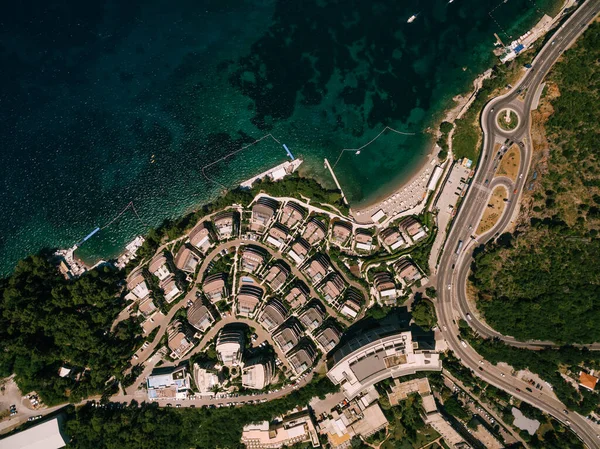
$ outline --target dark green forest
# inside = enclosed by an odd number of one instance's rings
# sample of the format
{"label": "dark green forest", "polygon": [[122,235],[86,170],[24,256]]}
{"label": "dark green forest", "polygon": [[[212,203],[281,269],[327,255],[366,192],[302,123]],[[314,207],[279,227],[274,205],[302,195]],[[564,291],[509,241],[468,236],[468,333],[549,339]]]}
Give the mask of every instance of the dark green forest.
{"label": "dark green forest", "polygon": [[[91,271],[74,281],[65,280],[43,254],[20,261],[12,275],[0,282],[0,376],[4,377],[15,373],[17,382],[22,392],[36,391],[47,405],[68,401],[76,402],[87,396],[103,392],[108,387],[104,384],[113,375],[118,377],[130,358],[139,330],[138,325],[129,320],[119,323],[114,332],[110,332],[111,324],[124,305],[121,295],[122,274],[107,267],[102,267]],[[71,374],[63,379],[57,375],[61,366],[72,368]]]}
{"label": "dark green forest", "polygon": [[250,423],[272,419],[298,406],[303,407],[314,397],[323,397],[328,393],[336,391],[336,387],[325,377],[315,381],[283,398],[265,403],[234,408],[192,409],[159,408],[156,404],[136,404],[120,407],[115,403],[104,408],[87,405],[76,410],[70,410],[67,415],[66,432],[72,439],[68,447],[78,449],[122,449],[152,449],[227,448],[231,449],[244,447],[240,441],[243,426]]}
{"label": "dark green forest", "polygon": [[520,224],[513,236],[504,236],[499,243],[490,243],[476,254],[472,280],[479,293],[478,305],[489,324],[500,332],[522,339],[542,339],[565,343],[588,343],[600,341],[600,273],[598,269],[600,214],[600,160],[599,156],[600,117],[600,23],[595,22],[585,33],[575,46],[565,53],[563,60],[557,64],[549,76],[548,84],[555,87],[550,103],[553,111],[545,124],[548,146],[547,168],[534,166],[531,171],[544,170],[536,182],[531,174],[527,184],[534,186],[531,204],[527,204],[529,217],[527,221]]}

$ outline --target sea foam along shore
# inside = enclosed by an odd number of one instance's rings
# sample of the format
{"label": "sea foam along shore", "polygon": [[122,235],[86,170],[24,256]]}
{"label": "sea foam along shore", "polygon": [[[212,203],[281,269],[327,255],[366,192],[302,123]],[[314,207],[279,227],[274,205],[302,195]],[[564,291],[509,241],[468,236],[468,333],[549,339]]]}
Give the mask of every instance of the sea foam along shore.
{"label": "sea foam along shore", "polygon": [[[392,187],[391,191],[377,197],[371,202],[366,205],[351,210],[351,214],[358,223],[373,223],[372,216],[380,210],[384,211],[385,215],[391,220],[405,216],[420,213],[425,206],[427,195],[427,185],[435,165],[442,163],[437,156],[441,148],[434,142],[429,153],[408,177],[400,181],[399,185]],[[444,112],[443,117],[436,125],[435,130],[436,141],[441,135],[439,128],[442,121],[453,123],[463,116],[472,104],[482,86],[483,81],[492,75],[492,69],[488,69],[473,81],[473,88],[468,95],[458,95],[453,98],[454,104]],[[449,152],[448,157],[444,163],[445,167],[451,164],[453,160],[451,141],[452,141],[452,131],[449,136]]]}

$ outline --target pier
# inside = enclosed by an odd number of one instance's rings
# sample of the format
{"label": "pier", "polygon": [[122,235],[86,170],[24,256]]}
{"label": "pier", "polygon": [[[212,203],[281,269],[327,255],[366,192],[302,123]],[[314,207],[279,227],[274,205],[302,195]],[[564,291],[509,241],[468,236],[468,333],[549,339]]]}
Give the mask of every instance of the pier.
{"label": "pier", "polygon": [[348,202],[344,193],[331,166],[328,161],[326,157],[324,160],[325,167],[329,170],[336,185],[341,194],[341,196],[344,202],[347,206],[349,206]]}

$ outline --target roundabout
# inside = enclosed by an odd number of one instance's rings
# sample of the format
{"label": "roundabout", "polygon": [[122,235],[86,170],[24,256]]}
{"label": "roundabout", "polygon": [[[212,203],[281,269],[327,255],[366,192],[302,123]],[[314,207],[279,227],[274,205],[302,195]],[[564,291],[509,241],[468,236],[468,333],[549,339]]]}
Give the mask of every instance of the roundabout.
{"label": "roundabout", "polygon": [[507,132],[511,132],[515,131],[519,124],[519,117],[516,111],[509,108],[505,108],[497,113],[496,120],[497,126],[503,131]]}

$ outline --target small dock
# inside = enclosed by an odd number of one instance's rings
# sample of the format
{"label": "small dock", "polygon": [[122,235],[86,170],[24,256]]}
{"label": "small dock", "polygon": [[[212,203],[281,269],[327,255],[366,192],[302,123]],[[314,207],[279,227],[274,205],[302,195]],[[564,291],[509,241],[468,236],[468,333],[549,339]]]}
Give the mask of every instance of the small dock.
{"label": "small dock", "polygon": [[302,159],[295,159],[292,161],[287,161],[272,168],[241,183],[239,187],[246,188],[251,188],[254,183],[258,180],[267,177],[274,181],[277,181],[282,179],[286,176],[296,171],[303,161]]}

